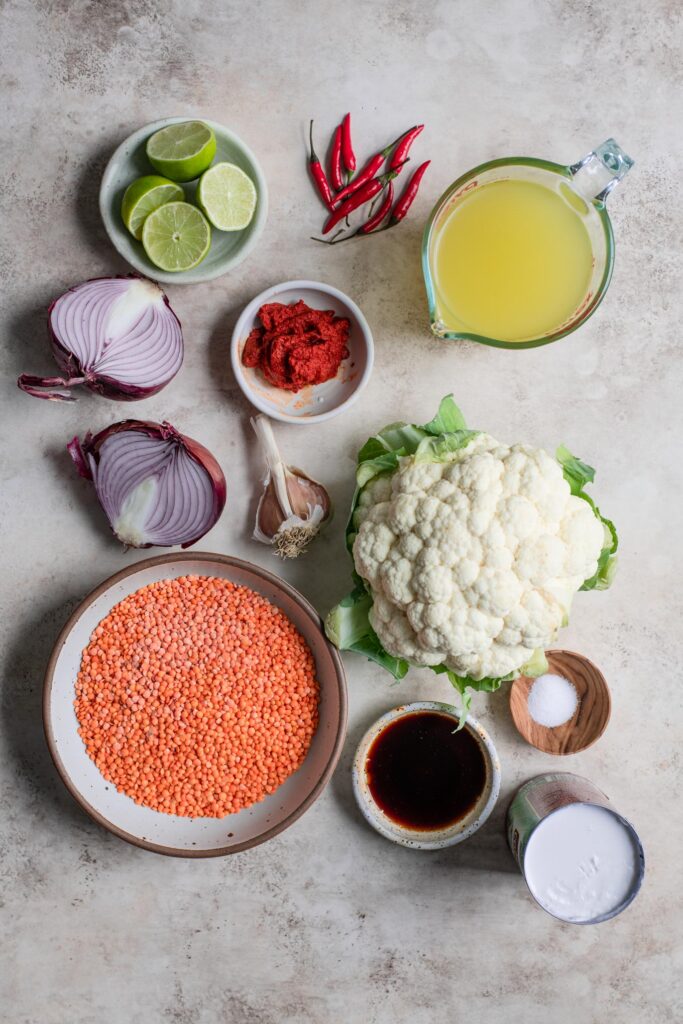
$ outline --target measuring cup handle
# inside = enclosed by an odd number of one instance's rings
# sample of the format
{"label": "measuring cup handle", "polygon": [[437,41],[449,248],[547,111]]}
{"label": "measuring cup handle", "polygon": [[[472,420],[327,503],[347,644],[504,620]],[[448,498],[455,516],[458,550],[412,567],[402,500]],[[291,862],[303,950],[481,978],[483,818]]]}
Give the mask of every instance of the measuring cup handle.
{"label": "measuring cup handle", "polygon": [[633,165],[634,161],[624,152],[614,139],[610,138],[584,157],[577,163],[570,166],[569,170],[573,177],[575,187],[586,199],[604,202],[612,190],[622,179]]}

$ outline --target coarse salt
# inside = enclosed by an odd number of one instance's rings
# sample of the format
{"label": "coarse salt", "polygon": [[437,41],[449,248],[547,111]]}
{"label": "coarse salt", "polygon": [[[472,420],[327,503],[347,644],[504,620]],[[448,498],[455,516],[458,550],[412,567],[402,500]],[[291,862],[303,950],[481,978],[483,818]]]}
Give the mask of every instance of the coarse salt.
{"label": "coarse salt", "polygon": [[534,721],[548,728],[552,728],[565,724],[575,713],[578,703],[578,697],[575,687],[568,679],[556,674],[546,673],[535,680],[528,695],[528,709],[531,716]]}

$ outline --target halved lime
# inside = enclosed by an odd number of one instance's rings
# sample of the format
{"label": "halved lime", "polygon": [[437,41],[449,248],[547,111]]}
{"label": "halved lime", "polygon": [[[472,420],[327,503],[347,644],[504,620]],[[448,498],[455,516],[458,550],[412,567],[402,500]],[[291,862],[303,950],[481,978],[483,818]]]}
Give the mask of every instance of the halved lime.
{"label": "halved lime", "polygon": [[246,228],[253,218],[257,201],[257,193],[253,182],[243,170],[234,164],[222,162],[212,167],[201,176],[197,189],[196,200],[213,226],[224,231],[237,231]]}
{"label": "halved lime", "polygon": [[127,188],[123,197],[121,209],[121,215],[126,227],[137,240],[141,238],[144,221],[149,214],[165,203],[175,201],[183,201],[185,197],[183,189],[178,184],[158,175],[147,175],[134,180]]}
{"label": "halved lime", "polygon": [[185,202],[172,202],[163,205],[148,215],[143,225],[142,244],[150,260],[160,269],[172,272],[188,270],[198,265],[204,258],[209,250],[211,239],[211,230],[207,221],[199,209]]}
{"label": "halved lime", "polygon": [[210,165],[216,153],[216,140],[213,131],[204,123],[197,121],[189,121],[171,124],[153,134],[148,140],[146,146],[147,156],[154,169],[171,180],[185,182],[199,177]]}

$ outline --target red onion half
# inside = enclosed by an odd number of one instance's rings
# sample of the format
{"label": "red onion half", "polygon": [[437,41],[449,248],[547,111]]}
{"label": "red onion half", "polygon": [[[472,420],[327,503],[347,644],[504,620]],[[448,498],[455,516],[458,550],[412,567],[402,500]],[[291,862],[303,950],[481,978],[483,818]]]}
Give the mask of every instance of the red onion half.
{"label": "red onion half", "polygon": [[80,475],[93,482],[100,502],[115,535],[128,547],[172,546],[180,544],[184,549],[199,540],[218,520],[226,502],[226,480],[218,463],[208,450],[196,441],[181,434],[167,422],[159,423],[124,419],[93,436],[88,432],[82,443],[76,437],[66,446]]}
{"label": "red onion half", "polygon": [[60,401],[75,401],[68,389],[81,384],[108,398],[127,401],[141,399],[158,392],[176,375],[183,361],[183,339],[180,323],[161,288],[152,281],[132,275],[127,277],[101,278],[87,281],[70,289],[53,303],[48,312],[48,328],[53,354],[64,377],[44,377],[22,374],[17,383],[22,390],[34,397]]}

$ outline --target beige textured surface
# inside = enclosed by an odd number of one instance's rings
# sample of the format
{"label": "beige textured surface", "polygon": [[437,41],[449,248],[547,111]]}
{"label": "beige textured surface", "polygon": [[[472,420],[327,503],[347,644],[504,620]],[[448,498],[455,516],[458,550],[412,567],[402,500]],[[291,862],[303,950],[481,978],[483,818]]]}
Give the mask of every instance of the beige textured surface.
{"label": "beige textured surface", "polygon": [[[425,2],[108,2],[7,0],[2,6],[3,88],[2,289],[3,437],[0,501],[3,515],[2,714],[0,1016],[5,1024],[439,1024],[466,1020],[475,1024],[657,1024],[683,1019],[680,894],[681,592],[680,325],[680,7],[674,0]],[[375,332],[378,359],[371,384],[353,413],[320,427],[278,432],[291,459],[328,483],[340,510],[334,526],[286,576],[324,612],[348,585],[341,530],[352,487],[352,456],[369,429],[402,415],[420,422],[451,389],[471,422],[502,438],[553,446],[562,440],[598,468],[597,495],[620,529],[623,552],[619,577],[611,593],[582,595],[561,645],[581,650],[601,665],[613,690],[613,720],[598,746],[561,764],[602,786],[641,832],[649,864],[642,895],[622,918],[592,929],[560,925],[533,905],[505,845],[502,828],[507,800],[519,782],[558,763],[521,743],[511,725],[505,692],[473,703],[502,755],[504,785],[498,809],[483,831],[462,847],[431,855],[394,847],[369,830],[353,806],[348,768],[354,745],[370,721],[387,707],[411,698],[448,698],[448,686],[417,670],[396,688],[363,660],[349,656],[350,728],[343,762],[324,796],[293,829],[264,847],[228,860],[188,863],[133,850],[89,822],[62,790],[45,752],[40,723],[40,678],[51,644],[70,609],[95,583],[140,555],[122,552],[109,536],[92,494],[70,469],[63,443],[75,433],[99,428],[128,413],[170,420],[214,449],[229,477],[229,510],[202,546],[273,565],[268,551],[248,540],[256,462],[246,408],[228,370],[228,335],[242,305],[264,286],[292,276],[319,278],[344,289],[361,305]],[[187,365],[163,394],[132,408],[85,395],[73,407],[31,400],[12,387],[17,372],[52,369],[44,338],[45,307],[65,287],[93,275],[125,271],[99,225],[95,194],[105,160],[124,135],[153,118],[186,113],[220,120],[241,134],[261,159],[271,187],[272,212],[260,248],[236,273],[208,285],[168,289],[187,333]],[[418,254],[421,226],[433,201],[455,176],[481,160],[515,152],[571,162],[612,133],[638,163],[610,202],[619,247],[612,287],[598,314],[574,336],[546,349],[517,353],[436,342],[428,333]],[[411,219],[397,231],[329,251],[307,240],[321,218],[303,163],[306,119],[316,116],[320,142],[347,108],[353,111],[357,148],[365,152],[419,119],[428,122],[418,153],[434,159]]]}

